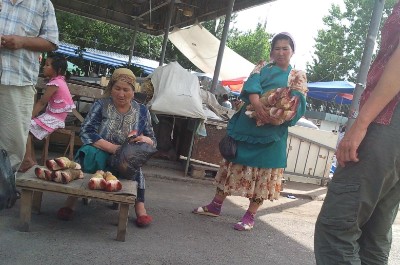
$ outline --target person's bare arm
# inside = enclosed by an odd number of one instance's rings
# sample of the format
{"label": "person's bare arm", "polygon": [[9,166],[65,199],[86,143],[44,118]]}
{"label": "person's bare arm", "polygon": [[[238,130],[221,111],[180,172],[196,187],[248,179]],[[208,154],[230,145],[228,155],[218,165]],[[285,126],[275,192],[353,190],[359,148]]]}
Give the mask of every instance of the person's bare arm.
{"label": "person's bare arm", "polygon": [[29,37],[14,35],[2,35],[1,42],[1,48],[12,49],[10,50],[24,49],[32,51],[36,51],[43,52],[53,51],[56,49],[56,45],[47,40],[40,37]]}
{"label": "person's bare arm", "polygon": [[346,133],[339,145],[336,154],[338,162],[341,166],[345,166],[345,162],[353,161],[359,162],[357,150],[359,146],[366,134],[368,127],[389,102],[400,92],[400,76],[398,72],[400,68],[400,45],[398,45],[385,67],[384,71],[378,83],[368,99],[360,111],[359,114],[354,123]]}
{"label": "person's bare arm", "polygon": [[115,154],[116,150],[121,146],[119,145],[117,145],[103,139],[101,139],[92,144],[93,146],[98,148],[102,150],[111,154]]}
{"label": "person's bare arm", "polygon": [[32,117],[36,117],[39,113],[47,104],[52,95],[58,90],[58,87],[56,86],[48,86],[47,85],[46,90],[42,97],[35,103],[32,114]]}

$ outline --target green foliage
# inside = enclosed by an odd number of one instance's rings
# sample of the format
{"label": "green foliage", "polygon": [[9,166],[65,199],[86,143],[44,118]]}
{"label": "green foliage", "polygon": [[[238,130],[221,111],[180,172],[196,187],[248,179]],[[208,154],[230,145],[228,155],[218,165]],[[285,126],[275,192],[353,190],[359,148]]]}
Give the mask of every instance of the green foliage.
{"label": "green foliage", "polygon": [[[318,35],[316,39],[315,51],[312,62],[307,64],[308,82],[346,80],[355,82],[358,74],[366,39],[368,32],[375,1],[376,0],[344,0],[345,9],[341,10],[339,5],[332,4],[329,15],[323,18],[324,28],[318,31]],[[318,110],[322,104],[326,112],[334,114],[339,110],[347,116],[349,108],[349,106],[341,106],[332,102],[325,102],[309,98],[307,100],[309,109]],[[391,12],[393,7],[397,0],[386,0],[381,25],[381,27],[387,17]],[[380,37],[378,34],[377,41],[379,46]]]}
{"label": "green foliage", "polygon": [[[60,40],[77,45],[82,49],[87,48],[95,48],[101,50],[114,52],[129,55],[134,33],[133,31],[114,25],[57,10],[56,14],[60,35]],[[236,52],[253,63],[257,63],[261,59],[269,59],[269,40],[272,36],[265,31],[265,25],[258,24],[257,28],[253,31],[239,32],[235,26],[237,14],[233,14],[231,18],[231,24],[228,32],[227,45]],[[138,32],[136,38],[134,50],[134,55],[159,61],[161,52],[163,40],[163,36],[154,36]],[[199,71],[171,42],[168,42],[166,47],[165,62],[178,61],[184,68]],[[215,20],[202,23],[203,26],[218,38],[221,38],[225,21],[225,17],[221,17]],[[70,60],[83,69],[88,69],[90,65],[81,58],[75,58]]]}
{"label": "green foliage", "polygon": [[[212,20],[201,23],[202,26],[208,30],[208,31],[219,39],[221,39],[225,22],[225,16],[222,16],[222,17]],[[237,28],[235,28],[235,27],[237,16],[236,12],[231,15],[230,26],[230,27],[228,31],[227,37],[228,41],[232,36],[234,36],[240,33],[239,32]]]}
{"label": "green foliage", "polygon": [[[246,59],[255,64],[261,59],[268,60],[270,47],[269,41],[272,36],[265,31],[265,24],[258,23],[258,24],[255,30],[251,30],[244,32],[239,31],[235,26],[236,22],[237,14],[233,13],[231,19],[231,23],[227,38],[227,46]],[[221,39],[222,34],[225,21],[225,17],[220,17],[220,18],[202,23],[202,27],[203,26],[211,33],[218,38]]]}
{"label": "green foliage", "polygon": [[[345,8],[343,12],[338,5],[332,4],[329,15],[323,18],[324,28],[318,31],[318,35],[316,39],[315,52],[311,63],[307,64],[308,79],[312,82],[319,81],[325,81],[342,80],[355,81],[358,73],[366,38],[368,31],[375,0],[344,0]],[[384,16],[382,23],[387,16],[391,11],[396,0],[388,0],[385,4]]]}
{"label": "green foliage", "polygon": [[246,32],[242,33],[237,32],[228,42],[228,46],[243,57],[254,64],[256,64],[261,60],[269,60],[270,45],[269,41],[273,36],[265,31],[265,25],[259,23],[254,31],[250,30]]}
{"label": "green foliage", "polygon": [[[128,55],[131,47],[134,34],[135,33],[131,30],[107,23],[82,17],[78,15],[57,11],[56,13],[58,25],[60,33],[60,40],[77,45],[83,48],[87,47],[94,48],[101,50],[110,51]],[[153,36],[139,32],[138,31],[135,44],[135,55],[137,55],[152,59],[156,59],[159,58],[163,39],[162,36]]]}

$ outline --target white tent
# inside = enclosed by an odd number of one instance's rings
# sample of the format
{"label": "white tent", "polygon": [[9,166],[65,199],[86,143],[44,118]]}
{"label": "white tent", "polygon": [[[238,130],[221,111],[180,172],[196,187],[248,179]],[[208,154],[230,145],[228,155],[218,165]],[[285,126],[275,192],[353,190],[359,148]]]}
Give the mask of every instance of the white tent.
{"label": "white tent", "polygon": [[[196,25],[185,29],[174,29],[169,35],[169,39],[190,61],[205,73],[213,73],[215,68],[220,42],[217,38],[200,25]],[[219,78],[219,80],[228,80],[243,77],[247,77],[255,66],[250,62],[236,53],[228,47],[225,47]]]}

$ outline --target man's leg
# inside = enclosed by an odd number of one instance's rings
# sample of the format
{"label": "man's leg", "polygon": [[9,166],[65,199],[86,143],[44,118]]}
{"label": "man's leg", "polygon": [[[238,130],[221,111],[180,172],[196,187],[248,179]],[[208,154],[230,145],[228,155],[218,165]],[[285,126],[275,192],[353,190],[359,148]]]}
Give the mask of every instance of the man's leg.
{"label": "man's leg", "polygon": [[397,183],[377,205],[371,217],[368,221],[362,228],[362,234],[359,243],[361,247],[359,253],[362,264],[375,265],[380,265],[387,264],[392,241],[392,225],[398,212],[400,197],[400,180]]}
{"label": "man's leg", "polygon": [[328,191],[315,226],[314,248],[316,261],[317,265],[360,265],[361,262],[358,256],[359,247],[357,240],[361,233],[357,221],[357,212],[359,207],[360,191],[360,184],[356,183],[336,183],[332,181],[329,185]]}
{"label": "man's leg", "polygon": [[[356,163],[347,163],[345,168],[338,168],[328,188],[328,192],[316,224],[315,235],[315,255],[317,263],[325,265],[334,264],[361,264],[368,247],[373,248],[371,241],[379,241],[380,246],[387,246],[379,250],[389,254],[391,240],[390,231],[394,211],[398,203],[398,197],[389,196],[394,189],[398,189],[399,178],[398,174],[400,155],[400,140],[397,136],[400,129],[399,121],[400,113],[398,108],[389,127],[375,124],[370,125],[366,136],[359,149],[359,155],[360,161]],[[377,229],[373,224],[381,217],[379,224],[382,230]],[[386,235],[378,240],[375,237],[382,233]],[[368,264],[386,264],[379,261]],[[385,198],[394,199],[390,204]],[[380,215],[389,215],[389,218],[384,218]],[[364,232],[366,237],[361,237]],[[386,212],[384,214],[378,211]]]}
{"label": "man's leg", "polygon": [[16,170],[19,168],[20,164],[24,157],[28,135],[30,121],[31,119],[34,101],[34,96],[36,92],[33,86],[27,86],[21,87],[0,85],[0,148],[5,149],[9,154],[12,167]]}

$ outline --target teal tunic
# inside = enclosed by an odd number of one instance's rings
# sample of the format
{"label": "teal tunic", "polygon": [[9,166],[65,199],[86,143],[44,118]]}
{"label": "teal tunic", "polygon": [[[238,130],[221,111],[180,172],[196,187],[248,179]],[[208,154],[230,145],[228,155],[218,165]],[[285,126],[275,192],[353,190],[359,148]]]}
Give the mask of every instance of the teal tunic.
{"label": "teal tunic", "polygon": [[261,126],[256,126],[256,120],[245,115],[246,107],[250,103],[249,98],[249,94],[263,94],[269,90],[281,87],[287,87],[288,76],[292,68],[290,65],[286,71],[272,64],[268,64],[261,69],[260,74],[256,73],[250,76],[244,85],[240,97],[245,103],[241,110],[234,115],[230,120],[227,127],[227,133],[238,142],[237,157],[228,161],[246,166],[261,168],[285,168],[287,165],[286,151],[287,147],[288,127],[293,125],[304,115],[305,111],[306,103],[304,95],[297,91],[291,91],[292,94],[300,97],[298,108],[295,116],[292,120],[277,126],[268,124]]}

